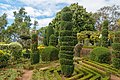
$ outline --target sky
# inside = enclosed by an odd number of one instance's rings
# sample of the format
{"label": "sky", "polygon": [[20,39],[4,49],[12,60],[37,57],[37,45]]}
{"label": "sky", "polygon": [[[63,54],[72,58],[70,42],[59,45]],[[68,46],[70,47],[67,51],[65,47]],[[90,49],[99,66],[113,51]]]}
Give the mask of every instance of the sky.
{"label": "sky", "polygon": [[73,3],[78,3],[78,4],[83,6],[88,12],[95,12],[102,7],[106,6],[119,5],[120,5],[120,0],[0,0],[0,16],[4,13],[6,13],[8,17],[7,16],[8,21],[8,25],[11,25],[13,23],[14,17],[13,13],[14,11],[18,11],[21,7],[24,7],[28,15],[30,15],[32,24],[35,21],[33,20],[37,20],[39,25],[37,27],[38,30],[39,28],[47,26],[52,20],[54,18],[55,18],[56,13],[66,6],[68,6]]}

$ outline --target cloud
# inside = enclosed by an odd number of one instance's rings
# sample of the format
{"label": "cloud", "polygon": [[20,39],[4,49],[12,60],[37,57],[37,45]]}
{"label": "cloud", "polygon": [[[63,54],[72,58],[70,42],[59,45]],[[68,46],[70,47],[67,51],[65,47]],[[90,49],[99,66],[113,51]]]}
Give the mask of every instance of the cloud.
{"label": "cloud", "polygon": [[0,3],[0,8],[5,9],[7,9],[11,7],[11,5]]}

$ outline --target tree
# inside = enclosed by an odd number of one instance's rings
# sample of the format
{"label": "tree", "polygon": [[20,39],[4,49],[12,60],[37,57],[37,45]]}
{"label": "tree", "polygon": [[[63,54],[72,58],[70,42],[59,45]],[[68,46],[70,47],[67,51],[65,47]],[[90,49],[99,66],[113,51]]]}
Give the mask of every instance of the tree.
{"label": "tree", "polygon": [[[99,9],[98,12],[94,14],[94,17],[95,15],[99,17],[96,17],[96,27],[102,27],[100,26],[106,18],[111,23],[109,24],[109,30],[117,30],[118,28],[116,24],[116,21],[120,18],[120,13],[119,10],[120,10],[120,6],[117,5],[113,5],[113,6],[105,6]],[[95,18],[95,17],[94,18]]]}
{"label": "tree", "polygon": [[7,14],[4,13],[1,17],[0,15],[0,42],[4,42],[5,40],[5,28],[7,25]]}

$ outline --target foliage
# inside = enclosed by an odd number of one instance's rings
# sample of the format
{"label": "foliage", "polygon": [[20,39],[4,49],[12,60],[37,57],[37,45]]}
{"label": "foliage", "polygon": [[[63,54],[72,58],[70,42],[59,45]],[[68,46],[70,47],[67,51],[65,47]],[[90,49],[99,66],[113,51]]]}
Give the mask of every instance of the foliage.
{"label": "foliage", "polygon": [[22,75],[22,71],[14,69],[8,69],[4,70],[0,70],[0,80],[15,80],[19,79]]}
{"label": "foliage", "polygon": [[32,41],[32,42],[31,46],[32,44],[31,48],[32,52],[30,57],[31,59],[31,64],[34,64],[39,63],[40,58],[39,60],[40,56],[39,55],[39,50],[37,49],[38,45],[38,35],[36,31],[37,30],[33,30],[31,39]]}
{"label": "foliage", "polygon": [[45,50],[44,48],[42,54],[41,52],[42,61],[51,61],[58,60],[58,57],[59,51],[56,47],[50,46],[46,47],[45,46]]}
{"label": "foliage", "polygon": [[120,58],[113,58],[112,61],[114,67],[118,69],[120,69]]}
{"label": "foliage", "polygon": [[90,54],[90,59],[101,63],[110,63],[111,57],[111,55],[109,49],[108,49],[104,47],[98,47],[94,48],[92,52]]}
{"label": "foliage", "polygon": [[74,70],[73,59],[73,53],[74,43],[74,39],[72,31],[73,26],[72,19],[72,13],[71,15],[72,11],[68,8],[70,7],[65,7],[64,6],[63,11],[61,14],[60,30],[59,36],[60,36],[59,40],[60,46],[59,59],[61,66],[61,71],[63,75],[69,77],[67,76],[71,76]]}
{"label": "foliage", "polygon": [[24,49],[23,51],[22,49],[22,54],[24,58],[30,58],[31,50],[29,49]]}
{"label": "foliage", "polygon": [[49,45],[50,36],[54,33],[53,27],[50,23],[49,26],[48,25],[46,35],[47,45]]}
{"label": "foliage", "polygon": [[119,13],[120,6],[118,5],[114,5],[110,6],[105,6],[99,9],[93,16],[96,21],[96,26],[100,31],[101,29],[101,23],[106,19],[110,22],[108,28],[108,29],[113,31],[114,30],[119,30],[119,27],[116,23],[117,21],[120,17],[120,11]]}
{"label": "foliage", "polygon": [[114,42],[112,44],[113,52],[112,50],[113,58],[112,63],[114,67],[119,69],[120,67],[120,48],[119,50],[120,44],[120,31],[116,31],[115,33]]}
{"label": "foliage", "polygon": [[49,44],[49,46],[56,46],[57,44],[57,38],[53,33],[50,37]]}
{"label": "foliage", "polygon": [[103,27],[102,32],[102,46],[104,47],[108,47],[108,27],[109,23],[108,20],[106,20],[103,22],[102,29]]}
{"label": "foliage", "polygon": [[13,55],[15,60],[19,59],[21,57],[22,53],[22,45],[20,43],[16,42],[11,42],[9,45],[10,50],[12,55]]}
{"label": "foliage", "polygon": [[0,51],[0,67],[5,67],[7,65],[8,61],[10,58],[10,54],[5,52],[1,50]]}

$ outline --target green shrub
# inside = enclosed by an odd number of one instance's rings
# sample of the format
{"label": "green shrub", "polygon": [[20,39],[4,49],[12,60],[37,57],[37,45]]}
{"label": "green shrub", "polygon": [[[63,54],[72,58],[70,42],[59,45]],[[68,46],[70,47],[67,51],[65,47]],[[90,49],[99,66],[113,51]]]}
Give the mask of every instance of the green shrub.
{"label": "green shrub", "polygon": [[58,52],[61,54],[66,54],[73,55],[75,53],[72,51],[67,51],[63,50]]}
{"label": "green shrub", "polygon": [[113,66],[118,69],[120,69],[120,59],[118,58],[113,58],[112,61]]}
{"label": "green shrub", "polygon": [[14,58],[15,59],[19,59],[21,57],[22,53],[22,45],[20,43],[16,42],[11,42],[9,45],[10,50]]}
{"label": "green shrub", "polygon": [[102,30],[102,35],[103,35],[107,37],[108,35],[108,31],[109,30],[106,29]]}
{"label": "green shrub", "polygon": [[53,61],[58,59],[59,50],[55,47],[53,46],[49,46],[44,49],[42,55],[41,53],[42,61]]}
{"label": "green shrub", "polygon": [[7,53],[1,50],[0,51],[0,67],[5,67],[7,65],[8,61],[10,58],[10,54]]}
{"label": "green shrub", "polygon": [[40,58],[39,54],[40,53],[36,51],[36,52],[31,53],[30,58],[31,56],[31,64],[34,64],[39,63]]}
{"label": "green shrub", "polygon": [[72,72],[73,74],[74,69],[74,65],[61,65],[61,68],[62,74],[66,76],[67,77],[71,76]]}
{"label": "green shrub", "polygon": [[113,57],[118,58],[120,58],[120,51],[112,51],[112,53]]}
{"label": "green shrub", "polygon": [[90,54],[90,59],[101,63],[110,63],[111,57],[111,55],[109,49],[108,49],[104,47],[96,47],[98,48],[94,48],[93,50]]}
{"label": "green shrub", "polygon": [[25,49],[23,50],[22,51],[23,57],[26,58],[30,58],[31,50],[27,50]]}
{"label": "green shrub", "polygon": [[120,51],[120,43],[112,43],[112,48],[115,50]]}
{"label": "green shrub", "polygon": [[66,42],[64,41],[69,42],[67,41],[73,42],[74,38],[73,36],[62,36],[64,37],[60,37],[59,41]]}

